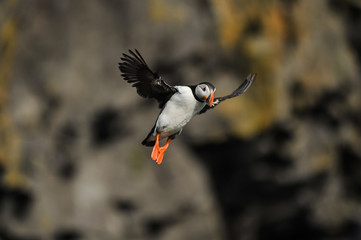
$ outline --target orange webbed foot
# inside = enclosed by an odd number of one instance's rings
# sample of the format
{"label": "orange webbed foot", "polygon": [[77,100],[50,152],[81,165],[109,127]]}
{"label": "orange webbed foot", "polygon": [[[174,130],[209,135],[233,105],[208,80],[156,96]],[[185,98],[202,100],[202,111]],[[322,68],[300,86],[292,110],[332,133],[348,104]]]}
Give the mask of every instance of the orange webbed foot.
{"label": "orange webbed foot", "polygon": [[159,166],[161,164],[164,156],[164,151],[162,152],[160,152],[157,159],[156,158],[156,162]]}
{"label": "orange webbed foot", "polygon": [[163,147],[159,147],[159,134],[157,134],[156,139],[156,141],[151,154],[151,158],[157,162],[157,164],[161,164],[164,156],[164,154],[168,147],[171,140],[169,137],[166,143]]}
{"label": "orange webbed foot", "polygon": [[162,147],[159,148],[159,153],[157,158],[156,160],[157,164],[161,164],[164,156],[164,154],[166,150],[166,148]]}
{"label": "orange webbed foot", "polygon": [[156,160],[157,164],[161,164],[164,156],[164,154],[168,147],[171,140],[169,137],[165,145],[164,146],[159,148],[159,152],[158,156]]}
{"label": "orange webbed foot", "polygon": [[152,151],[151,157],[153,160],[157,160],[159,153],[160,150],[159,145],[159,134],[157,134],[156,139],[156,141]]}

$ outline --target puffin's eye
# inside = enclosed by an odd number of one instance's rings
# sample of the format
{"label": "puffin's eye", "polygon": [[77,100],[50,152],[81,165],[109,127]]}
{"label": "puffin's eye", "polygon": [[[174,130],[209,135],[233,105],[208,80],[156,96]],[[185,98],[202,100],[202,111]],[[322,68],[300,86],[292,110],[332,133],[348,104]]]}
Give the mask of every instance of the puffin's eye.
{"label": "puffin's eye", "polygon": [[203,86],[202,91],[206,91],[206,88],[204,87]]}

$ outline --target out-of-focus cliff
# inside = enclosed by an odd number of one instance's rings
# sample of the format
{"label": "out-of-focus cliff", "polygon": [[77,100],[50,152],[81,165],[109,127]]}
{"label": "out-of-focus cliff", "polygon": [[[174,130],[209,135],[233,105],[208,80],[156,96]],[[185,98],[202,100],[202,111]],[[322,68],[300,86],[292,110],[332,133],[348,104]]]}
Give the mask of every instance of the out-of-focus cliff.
{"label": "out-of-focus cliff", "polygon": [[[356,0],[329,0],[325,1],[299,0],[286,1],[202,0],[92,1],[2,0],[0,7],[0,239],[249,239],[361,239],[361,4]],[[151,149],[140,144],[154,123],[158,112],[156,103],[139,97],[131,86],[121,79],[117,64],[122,52],[135,48],[139,50],[151,68],[160,73],[169,84],[193,84],[203,81],[213,82],[217,89],[217,96],[227,94],[236,88],[251,71],[258,74],[256,82],[243,96],[224,102],[215,109],[193,119],[167,151],[162,165],[158,166],[150,158]]]}

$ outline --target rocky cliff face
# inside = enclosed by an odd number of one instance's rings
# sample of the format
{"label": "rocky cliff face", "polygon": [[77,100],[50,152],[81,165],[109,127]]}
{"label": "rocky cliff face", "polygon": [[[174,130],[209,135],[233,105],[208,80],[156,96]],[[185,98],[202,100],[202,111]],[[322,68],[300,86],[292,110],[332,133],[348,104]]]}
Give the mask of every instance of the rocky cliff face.
{"label": "rocky cliff face", "polygon": [[[360,76],[361,54],[361,4],[357,1],[330,0],[326,1],[299,0],[289,1],[198,0],[194,1],[153,0],[143,1],[0,1],[1,50],[0,56],[0,239],[288,239],[361,239],[361,179],[361,85]],[[132,87],[122,80],[117,65],[120,55],[129,49],[139,49],[151,68],[159,73],[169,84],[191,84],[210,80],[217,88],[217,96],[227,94],[240,84],[249,72],[258,72],[256,82],[247,93],[193,119],[167,151],[162,165],[158,166],[150,159],[151,149],[139,145],[153,125],[159,110],[154,102],[140,98]]]}

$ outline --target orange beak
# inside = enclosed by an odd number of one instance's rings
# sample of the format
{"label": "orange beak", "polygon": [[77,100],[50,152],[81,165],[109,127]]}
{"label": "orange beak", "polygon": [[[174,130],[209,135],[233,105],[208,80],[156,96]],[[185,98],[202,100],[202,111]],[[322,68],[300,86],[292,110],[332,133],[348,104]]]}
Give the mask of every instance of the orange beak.
{"label": "orange beak", "polygon": [[212,107],[213,105],[214,96],[214,92],[212,91],[211,90],[211,95],[210,99],[207,104],[208,104],[208,106]]}

